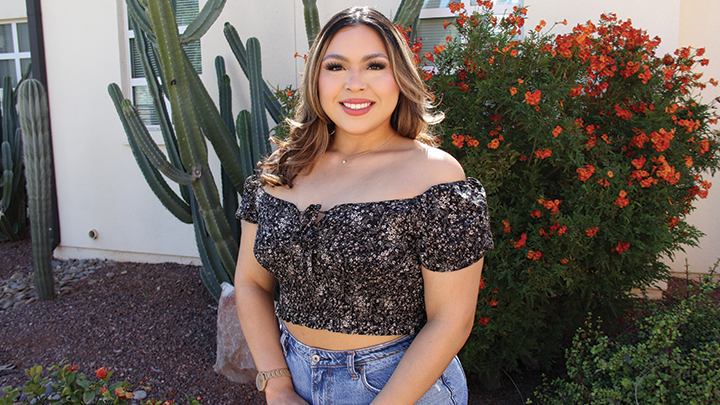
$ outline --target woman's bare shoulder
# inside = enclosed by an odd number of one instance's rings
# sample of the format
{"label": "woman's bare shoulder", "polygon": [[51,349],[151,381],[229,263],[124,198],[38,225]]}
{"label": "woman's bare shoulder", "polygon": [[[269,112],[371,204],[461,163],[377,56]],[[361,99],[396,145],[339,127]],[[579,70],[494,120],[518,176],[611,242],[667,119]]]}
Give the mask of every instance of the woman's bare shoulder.
{"label": "woman's bare shoulder", "polygon": [[439,184],[463,180],[465,179],[465,174],[463,169],[459,162],[450,154],[438,148],[417,142],[414,142],[417,144],[415,153],[416,157],[412,160],[414,168],[421,176],[425,178],[427,183],[433,183],[429,185]]}

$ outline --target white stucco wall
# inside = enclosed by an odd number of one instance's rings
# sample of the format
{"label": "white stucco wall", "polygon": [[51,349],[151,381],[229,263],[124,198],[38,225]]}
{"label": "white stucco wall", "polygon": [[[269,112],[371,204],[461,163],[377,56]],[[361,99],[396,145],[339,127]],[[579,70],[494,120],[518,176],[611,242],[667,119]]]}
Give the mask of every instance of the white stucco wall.
{"label": "white stucco wall", "polygon": [[7,20],[26,19],[26,5],[25,0],[1,0],[2,11],[0,11],[0,21]]}

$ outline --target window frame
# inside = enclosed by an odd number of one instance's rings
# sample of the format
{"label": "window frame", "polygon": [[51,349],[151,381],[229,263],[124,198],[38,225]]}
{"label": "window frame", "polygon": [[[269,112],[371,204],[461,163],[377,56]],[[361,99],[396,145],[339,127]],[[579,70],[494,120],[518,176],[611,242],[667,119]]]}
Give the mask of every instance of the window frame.
{"label": "window frame", "polygon": [[[13,52],[0,53],[0,60],[10,60],[14,61],[15,75],[15,82],[13,86],[17,85],[17,81],[23,76],[22,64],[22,60],[31,60],[31,54],[30,50],[26,51],[20,51],[20,41],[18,28],[18,24],[28,24],[27,19],[16,19],[14,20],[8,20],[0,21],[0,25],[11,25],[11,32],[13,47]],[[0,76],[0,92],[2,89],[2,79]]]}

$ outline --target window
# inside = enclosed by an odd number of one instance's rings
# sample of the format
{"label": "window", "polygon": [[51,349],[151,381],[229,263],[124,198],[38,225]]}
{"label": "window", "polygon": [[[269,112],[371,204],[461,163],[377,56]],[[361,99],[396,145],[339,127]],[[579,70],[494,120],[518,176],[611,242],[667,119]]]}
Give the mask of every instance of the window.
{"label": "window", "polygon": [[0,24],[0,89],[2,85],[2,79],[7,75],[11,76],[12,84],[14,87],[21,76],[27,69],[30,63],[31,58],[30,51],[30,43],[28,26],[28,22],[12,22]]}
{"label": "window", "polygon": [[[154,109],[139,55],[137,53],[135,45],[135,34],[131,26],[129,14],[128,16],[127,25],[127,35],[129,47],[130,73],[131,97],[133,103],[136,107],[143,122],[151,129],[156,129],[159,124],[158,117]],[[179,31],[182,32],[199,13],[198,0],[177,0],[177,9],[176,13],[179,26]],[[183,46],[198,74],[202,74],[201,61],[201,53],[200,42],[196,41],[188,45]],[[150,58],[152,66],[156,66],[156,59],[151,47]]]}
{"label": "window", "polygon": [[[434,46],[445,43],[447,36],[454,37],[458,34],[455,28],[450,25],[447,30],[444,27],[444,21],[450,21],[455,17],[448,6],[452,2],[458,0],[425,0],[420,14],[417,32],[417,37],[422,38],[422,43],[423,47],[420,54],[423,55],[427,52],[432,52]],[[523,7],[523,0],[495,0],[493,12],[499,16],[509,14],[514,6]],[[474,6],[469,5],[469,1],[465,4],[469,14],[478,9],[477,2],[473,0]]]}

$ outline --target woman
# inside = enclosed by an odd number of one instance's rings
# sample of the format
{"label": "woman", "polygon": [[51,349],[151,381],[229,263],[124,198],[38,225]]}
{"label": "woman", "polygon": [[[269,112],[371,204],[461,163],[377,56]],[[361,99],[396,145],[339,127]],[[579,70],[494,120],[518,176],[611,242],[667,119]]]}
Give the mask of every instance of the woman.
{"label": "woman", "polygon": [[[302,100],[296,112],[292,131],[286,141],[274,140],[279,149],[260,165],[262,173],[247,180],[238,217],[244,221],[235,281],[238,312],[243,331],[259,372],[258,388],[265,391],[268,404],[466,404],[467,388],[462,368],[456,356],[472,329],[484,253],[492,247],[484,190],[476,179],[466,179],[460,165],[449,155],[431,146],[434,139],[427,133],[429,124],[438,120],[429,113],[430,98],[414,66],[413,57],[403,37],[385,16],[369,8],[350,8],[335,15],[320,32],[308,55],[301,90]],[[277,280],[281,288],[276,309],[272,294]]]}

